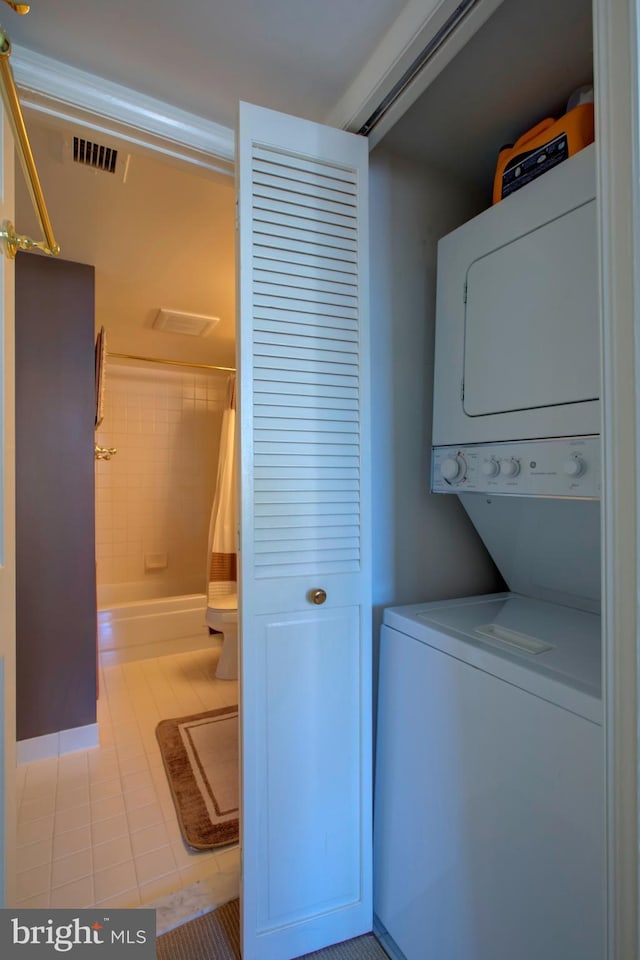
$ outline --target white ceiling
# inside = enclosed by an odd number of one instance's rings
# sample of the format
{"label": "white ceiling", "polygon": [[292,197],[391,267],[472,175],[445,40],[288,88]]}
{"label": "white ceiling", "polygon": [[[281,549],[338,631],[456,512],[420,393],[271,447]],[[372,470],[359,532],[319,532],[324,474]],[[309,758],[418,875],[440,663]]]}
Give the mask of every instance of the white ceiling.
{"label": "white ceiling", "polygon": [[548,116],[558,117],[565,112],[568,96],[578,87],[593,82],[592,0],[506,0],[398,122],[383,141],[386,148],[424,161],[481,190],[489,203],[498,150]]}
{"label": "white ceiling", "polygon": [[244,100],[315,120],[323,120],[403,9],[408,0],[236,0],[156,0],[151,4],[133,0],[33,0],[30,14],[21,18],[1,4],[0,19],[13,43],[229,127],[234,127],[238,100]]}
{"label": "white ceiling", "polygon": [[[154,0],[153,5],[122,0],[33,0],[31,13],[21,18],[0,3],[0,20],[14,44],[223,125],[234,126],[238,100],[243,99],[318,120],[326,116],[406,4],[406,0],[261,0]],[[70,164],[68,145],[73,134],[92,137],[91,130],[27,110],[29,134],[62,258],[93,264],[96,270],[96,326],[105,325],[111,351],[229,365],[235,362],[234,180],[172,163],[109,135],[95,135],[99,142],[133,153],[127,182]],[[157,332],[151,325],[159,307],[219,316],[220,322],[206,339]],[[21,233],[40,235],[22,176],[16,176],[16,226]]]}
{"label": "white ceiling", "polygon": [[[49,64],[66,64],[94,77],[106,103],[123,87],[221,126],[231,146],[238,100],[242,99],[301,116],[324,121],[354,88],[372,90],[390,68],[387,55],[396,42],[395,56],[419,42],[421,17],[453,10],[456,0],[253,0],[157,0],[147,5],[129,0],[73,0],[34,0],[32,11],[22,18],[0,3],[0,18],[21,55],[31,52],[49,57]],[[497,9],[450,63],[436,77],[384,138],[385,147],[419,158],[488,193],[498,150],[547,115],[560,115],[573,88],[592,79],[591,0],[487,0],[477,6]],[[119,86],[100,88],[100,78]]]}

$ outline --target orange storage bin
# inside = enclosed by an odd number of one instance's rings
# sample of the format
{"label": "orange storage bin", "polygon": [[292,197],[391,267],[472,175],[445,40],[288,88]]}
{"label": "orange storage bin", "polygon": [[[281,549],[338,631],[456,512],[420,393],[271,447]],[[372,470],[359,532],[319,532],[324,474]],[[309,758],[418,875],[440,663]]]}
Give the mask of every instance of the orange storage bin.
{"label": "orange storage bin", "polygon": [[569,157],[580,151],[594,140],[594,103],[584,103],[573,108],[559,119],[547,118],[522,135],[513,146],[505,146],[499,152],[493,190],[493,204],[498,202]]}

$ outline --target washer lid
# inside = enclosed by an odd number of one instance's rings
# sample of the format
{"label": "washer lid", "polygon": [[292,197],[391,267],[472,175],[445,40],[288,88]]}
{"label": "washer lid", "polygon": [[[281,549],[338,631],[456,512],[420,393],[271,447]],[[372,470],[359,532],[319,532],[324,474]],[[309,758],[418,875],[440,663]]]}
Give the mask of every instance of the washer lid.
{"label": "washer lid", "polygon": [[598,615],[553,603],[506,593],[405,607],[386,609],[384,616],[385,623],[466,662],[596,722],[601,722],[601,660],[600,619]]}

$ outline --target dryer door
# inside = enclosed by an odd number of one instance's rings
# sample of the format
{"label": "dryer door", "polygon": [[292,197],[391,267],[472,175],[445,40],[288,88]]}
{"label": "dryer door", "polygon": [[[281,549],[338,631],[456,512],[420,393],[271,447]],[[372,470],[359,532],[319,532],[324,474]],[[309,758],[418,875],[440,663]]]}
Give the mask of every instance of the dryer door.
{"label": "dryer door", "polygon": [[440,240],[438,247],[438,266],[434,392],[433,442],[434,446],[598,434],[600,429],[599,310],[594,151],[593,144]]}
{"label": "dryer door", "polygon": [[598,398],[598,314],[592,279],[596,268],[596,220],[595,201],[591,201],[474,260],[468,268],[465,318],[464,393],[463,404],[466,415],[473,417],[576,403]]}

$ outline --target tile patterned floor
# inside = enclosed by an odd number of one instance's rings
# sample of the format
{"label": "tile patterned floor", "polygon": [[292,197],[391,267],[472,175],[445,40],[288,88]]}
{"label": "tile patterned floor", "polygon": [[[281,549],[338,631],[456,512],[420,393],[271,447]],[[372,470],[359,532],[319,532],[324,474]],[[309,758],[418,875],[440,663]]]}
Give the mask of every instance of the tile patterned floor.
{"label": "tile patterned floor", "polygon": [[239,876],[239,853],[237,845],[203,853],[190,852],[183,844],[155,736],[158,721],[237,703],[237,683],[216,680],[217,647],[101,668],[98,712],[100,747],[18,767],[18,848],[17,907],[86,907],[96,905],[131,907],[156,900],[206,877],[209,888],[215,890],[218,880],[227,900]]}

